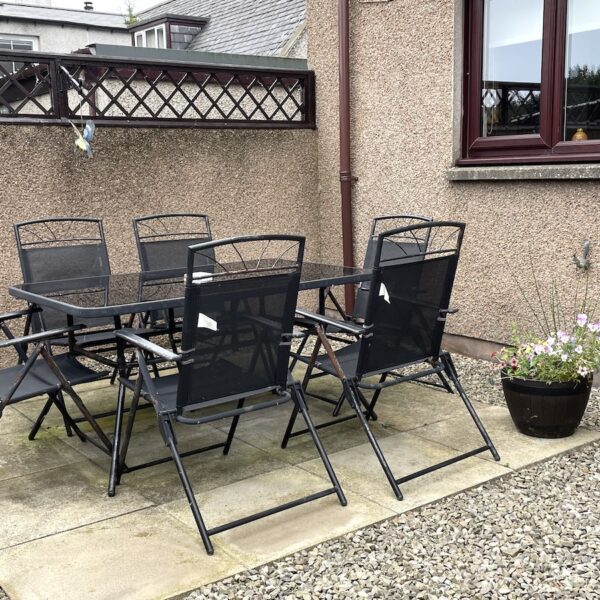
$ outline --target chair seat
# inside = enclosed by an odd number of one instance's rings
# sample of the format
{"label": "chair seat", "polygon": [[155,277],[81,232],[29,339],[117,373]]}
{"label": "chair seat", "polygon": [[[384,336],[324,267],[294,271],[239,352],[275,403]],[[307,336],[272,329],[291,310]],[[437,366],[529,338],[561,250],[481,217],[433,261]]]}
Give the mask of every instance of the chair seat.
{"label": "chair seat", "polygon": [[[226,360],[220,360],[195,372],[195,376],[203,380],[202,371],[206,372],[206,380],[216,372],[219,372],[219,382],[215,383],[215,388],[223,391],[222,397],[207,399],[198,398],[197,404],[189,402],[185,410],[194,410],[226,403],[232,401],[227,392],[227,382],[242,377],[249,382],[248,391],[245,397],[249,398],[258,394],[262,394],[265,390],[263,380],[257,379],[252,383],[252,375],[245,372],[238,366]],[[150,396],[146,384],[142,384],[141,396],[154,403],[157,413],[177,411],[177,397],[179,378],[179,373],[173,374],[152,379],[156,393],[153,401]],[[120,380],[129,390],[134,390],[136,382],[130,379],[122,378]]]}
{"label": "chair seat", "polygon": [[[347,377],[354,377],[356,374],[358,359],[359,343],[355,342],[347,345],[334,353],[342,369]],[[320,370],[332,375],[338,375],[332,363],[327,354],[322,354],[317,357],[316,367]],[[301,362],[308,364],[311,358],[307,356],[302,356],[297,359]]]}
{"label": "chair seat", "polygon": [[[40,357],[25,377],[11,398],[10,404],[20,401],[58,391],[61,387],[58,379],[54,374],[48,364]],[[82,364],[74,357],[68,354],[61,354],[53,357],[59,368],[67,380],[73,385],[91,382],[106,377],[107,372],[96,372]],[[0,370],[0,394],[4,396],[10,391],[23,367],[22,364]]]}

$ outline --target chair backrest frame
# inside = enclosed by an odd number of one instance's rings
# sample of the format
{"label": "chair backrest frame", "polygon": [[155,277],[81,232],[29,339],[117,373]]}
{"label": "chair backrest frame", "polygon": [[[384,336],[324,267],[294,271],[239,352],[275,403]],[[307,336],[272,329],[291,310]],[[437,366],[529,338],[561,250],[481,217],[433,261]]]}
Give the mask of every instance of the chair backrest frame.
{"label": "chair backrest frame", "polygon": [[[24,283],[31,283],[110,275],[111,269],[102,219],[86,217],[53,217],[17,223],[13,226],[15,235],[20,264]],[[52,309],[47,309],[34,315],[32,326],[34,332],[67,324],[66,316]],[[79,319],[78,323],[93,326],[112,324],[113,319]],[[77,226],[90,231],[84,234],[71,233],[71,228],[76,230]],[[24,240],[28,232],[33,241]],[[35,259],[40,259],[38,266]]]}
{"label": "chair backrest frame", "polygon": [[[210,241],[213,239],[208,215],[201,213],[189,213],[165,213],[133,218],[132,222],[140,266],[142,271],[154,271],[158,270],[185,267],[187,259],[187,250],[190,246]],[[163,261],[161,265],[151,264],[153,260],[149,251],[151,248],[168,245],[178,252],[168,264]],[[185,219],[196,221],[203,226],[196,231],[182,231],[170,230],[168,226],[169,222],[177,221],[181,222]],[[163,231],[154,230],[144,234],[143,228],[149,228],[151,223],[156,223]]]}
{"label": "chair backrest frame", "polygon": [[[375,217],[372,222],[369,236],[363,262],[363,268],[369,270],[373,268],[375,260],[375,256],[378,240],[378,231],[384,230],[386,231],[403,227],[407,227],[413,224],[432,222],[432,218],[423,216],[406,214],[390,215]],[[356,288],[355,305],[353,313],[353,319],[359,322],[364,322],[369,295],[370,281],[364,281]],[[416,245],[426,248],[428,242],[427,237]],[[382,228],[382,224],[394,223],[393,227],[388,227]],[[403,222],[407,223],[400,225],[398,224]]]}
{"label": "chair backrest frame", "polygon": [[[177,409],[179,413],[211,404],[220,403],[269,391],[286,389],[288,378],[288,368],[294,317],[298,294],[305,241],[305,237],[273,234],[248,236],[213,241],[189,247],[181,351],[183,356],[177,398]],[[205,273],[197,273],[196,254],[213,257],[215,267]],[[286,254],[291,260],[278,256],[265,256],[265,251],[272,242],[277,254],[282,246],[287,247]],[[244,256],[244,247],[264,248],[259,257],[251,260]],[[221,255],[234,249],[240,261],[223,263]]]}
{"label": "chair backrest frame", "polygon": [[[357,374],[359,378],[373,374],[385,372],[404,365],[439,358],[443,334],[464,235],[465,223],[452,221],[433,221],[383,232],[378,237],[365,322],[368,333],[360,339]],[[421,254],[408,255],[404,261],[390,260],[388,265],[381,257],[385,243],[394,237],[420,232],[429,229],[427,236],[427,246]],[[444,230],[451,233],[442,241],[443,247],[436,250],[437,233]],[[444,247],[451,240],[451,245]]]}

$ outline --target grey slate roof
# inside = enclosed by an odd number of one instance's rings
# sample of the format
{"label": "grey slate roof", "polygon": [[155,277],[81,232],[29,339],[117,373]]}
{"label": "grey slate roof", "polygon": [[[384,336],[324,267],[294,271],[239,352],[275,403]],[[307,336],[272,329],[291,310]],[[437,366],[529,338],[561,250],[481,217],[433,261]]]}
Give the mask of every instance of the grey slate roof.
{"label": "grey slate roof", "polygon": [[127,28],[123,15],[111,13],[104,13],[96,11],[75,10],[45,7],[41,6],[19,5],[0,2],[0,18],[10,18],[18,20],[33,20],[46,22],[69,23],[84,26],[100,28],[121,29],[126,30]]}
{"label": "grey slate roof", "polygon": [[187,49],[199,51],[273,56],[278,54],[305,20],[306,0],[169,0],[138,14],[139,18],[145,20],[159,17],[165,13],[189,16],[208,17],[210,21],[194,39]]}

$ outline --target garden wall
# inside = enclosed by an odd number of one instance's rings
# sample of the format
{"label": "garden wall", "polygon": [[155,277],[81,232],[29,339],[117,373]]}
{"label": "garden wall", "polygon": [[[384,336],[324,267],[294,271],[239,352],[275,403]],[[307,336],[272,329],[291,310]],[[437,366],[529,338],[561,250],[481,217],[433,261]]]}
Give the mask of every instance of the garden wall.
{"label": "garden wall", "polygon": [[74,151],[74,133],[70,127],[9,125],[3,123],[0,127],[0,264],[0,309],[4,310],[17,305],[6,293],[7,286],[21,280],[12,226],[17,221],[54,216],[95,216],[104,219],[112,272],[133,271],[139,269],[131,222],[132,217],[162,212],[196,211],[209,213],[215,237],[267,232],[298,233],[307,235],[308,258],[318,256],[318,225],[313,203],[317,195],[316,170],[317,166],[316,139],[314,131],[299,131],[107,128],[97,127],[93,159],[87,159],[80,150]]}

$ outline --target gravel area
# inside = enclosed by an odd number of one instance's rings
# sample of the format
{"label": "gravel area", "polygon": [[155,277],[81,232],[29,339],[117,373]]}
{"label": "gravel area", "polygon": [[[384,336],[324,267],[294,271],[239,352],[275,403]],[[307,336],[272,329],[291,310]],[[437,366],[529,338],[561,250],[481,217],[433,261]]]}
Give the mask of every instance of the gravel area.
{"label": "gravel area", "polygon": [[[472,598],[529,599],[600,599],[600,444],[594,444],[395,518],[328,542],[192,592],[184,600],[294,598],[306,599],[379,598],[468,599]],[[495,374],[491,372],[489,363],[455,356],[463,384],[473,399],[499,405],[505,403]],[[600,391],[595,389],[584,422],[587,427],[600,428]]]}

